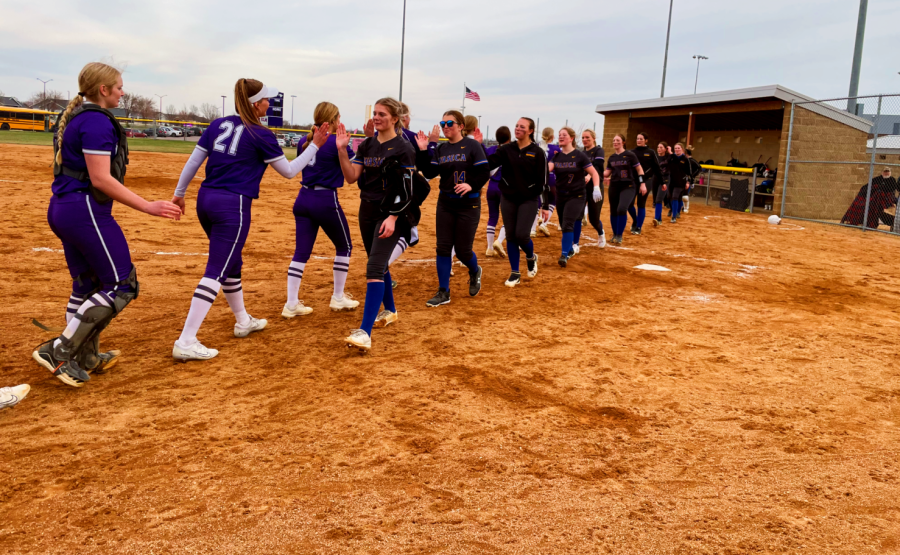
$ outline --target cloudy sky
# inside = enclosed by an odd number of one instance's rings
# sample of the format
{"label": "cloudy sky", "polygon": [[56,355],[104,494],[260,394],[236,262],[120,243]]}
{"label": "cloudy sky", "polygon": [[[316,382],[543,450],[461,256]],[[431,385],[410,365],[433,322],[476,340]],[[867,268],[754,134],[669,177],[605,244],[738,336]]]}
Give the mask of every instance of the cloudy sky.
{"label": "cloudy sky", "polygon": [[[53,79],[50,88],[75,94],[79,69],[90,60],[112,61],[125,68],[125,89],[147,96],[166,94],[163,105],[221,104],[221,95],[228,95],[227,112],[232,112],[234,81],[251,76],[295,96],[294,119],[298,123],[309,121],[316,102],[329,99],[340,107],[345,124],[361,126],[365,107],[381,96],[398,94],[402,0],[318,0],[271,2],[172,0],[101,2],[81,0],[0,0],[0,92],[25,99],[43,86],[35,78]],[[665,0],[563,0],[408,0],[403,99],[412,106],[412,129],[429,129],[445,110],[461,106],[464,82],[481,95],[482,102],[467,101],[467,114],[482,115],[482,129],[513,124],[521,114],[540,119],[542,126],[602,127],[602,117],[594,113],[596,104],[659,97],[669,1]],[[701,65],[698,92],[779,84],[813,97],[827,98],[847,95],[859,3],[855,0],[675,0],[666,92],[670,96],[693,93],[696,53],[710,57]],[[869,8],[860,93],[900,92],[899,1],[872,0]],[[284,114],[290,119],[289,101]]]}

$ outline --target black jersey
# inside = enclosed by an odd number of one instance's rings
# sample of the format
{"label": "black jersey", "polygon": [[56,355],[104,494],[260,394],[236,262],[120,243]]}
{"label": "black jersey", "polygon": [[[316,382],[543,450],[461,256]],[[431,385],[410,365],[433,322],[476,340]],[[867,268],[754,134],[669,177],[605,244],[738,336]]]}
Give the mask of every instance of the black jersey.
{"label": "black jersey", "polygon": [[668,162],[667,166],[669,171],[670,179],[670,183],[673,188],[684,188],[691,179],[691,168],[690,161],[685,155],[679,156],[671,154],[667,156]]}
{"label": "black jersey", "polygon": [[511,201],[518,203],[536,198],[545,193],[549,192],[547,160],[543,149],[533,142],[521,149],[516,141],[499,146],[495,152],[488,157],[489,169],[502,168],[502,176],[499,186],[502,194]]}
{"label": "black jersey", "polygon": [[432,178],[440,174],[440,192],[449,195],[456,195],[454,189],[457,184],[466,183],[472,187],[472,194],[477,194],[489,178],[488,162],[484,151],[480,143],[471,138],[466,137],[455,143],[446,142],[437,145],[431,154],[427,150],[418,155],[418,166],[426,177]]}
{"label": "black jersey", "polygon": [[556,152],[550,162],[554,165],[553,172],[556,177],[556,181],[557,193],[566,196],[576,196],[585,193],[585,182],[586,170],[593,167],[592,161],[585,152],[576,149],[567,154],[561,151]]}
{"label": "black jersey", "polygon": [[609,158],[607,164],[607,169],[613,170],[610,177],[611,183],[621,182],[625,183],[634,184],[637,180],[636,168],[640,167],[640,163],[636,155],[631,150],[625,150],[620,154],[613,153]]}
{"label": "black jersey", "polygon": [[586,155],[590,158],[594,167],[602,177],[604,171],[605,157],[605,153],[603,147],[598,145],[590,149],[585,151]]}
{"label": "black jersey", "polygon": [[[410,174],[415,168],[415,160],[414,151],[408,140],[399,135],[381,144],[375,136],[368,138],[360,144],[352,163],[364,166],[358,185],[361,191],[360,199],[372,202],[382,202],[390,191],[400,193],[397,188],[406,189],[404,184],[393,182],[395,178],[402,179],[402,170]],[[385,163],[396,161],[398,171],[384,173],[382,169]],[[402,201],[404,200],[403,195],[398,193]]]}
{"label": "black jersey", "polygon": [[645,146],[640,146],[633,149],[633,150],[639,161],[646,177],[658,177],[661,173],[661,171],[657,155],[655,151]]}
{"label": "black jersey", "polygon": [[669,161],[669,154],[665,154],[661,157],[657,156],[661,175],[665,179],[667,179],[669,175],[668,163]]}

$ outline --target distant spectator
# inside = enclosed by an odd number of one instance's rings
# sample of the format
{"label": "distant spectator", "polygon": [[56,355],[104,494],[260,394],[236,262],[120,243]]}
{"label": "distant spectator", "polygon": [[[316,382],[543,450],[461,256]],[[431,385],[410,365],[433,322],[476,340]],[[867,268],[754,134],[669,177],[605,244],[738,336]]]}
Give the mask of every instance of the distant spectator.
{"label": "distant spectator", "polygon": [[897,194],[900,190],[897,180],[892,176],[890,167],[884,167],[880,176],[876,176],[872,181],[871,194],[869,194],[869,188],[868,184],[862,186],[853,202],[841,219],[841,223],[857,226],[862,226],[864,217],[866,201],[868,196],[870,203],[866,223],[866,228],[877,229],[880,222],[893,229],[895,216],[887,213],[886,209],[897,204]]}

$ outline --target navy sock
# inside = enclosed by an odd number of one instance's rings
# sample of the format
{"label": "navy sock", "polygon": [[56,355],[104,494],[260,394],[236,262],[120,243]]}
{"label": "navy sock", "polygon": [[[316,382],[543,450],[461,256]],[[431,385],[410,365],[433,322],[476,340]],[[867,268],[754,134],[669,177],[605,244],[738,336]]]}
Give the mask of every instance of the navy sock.
{"label": "navy sock", "polygon": [[371,336],[374,323],[380,310],[382,301],[384,296],[385,282],[369,282],[367,285],[362,323],[359,327]]}
{"label": "navy sock", "polygon": [[675,200],[673,199],[671,205],[672,203],[672,217],[675,218],[679,215],[681,207],[681,201],[679,200]]}
{"label": "navy sock", "polygon": [[520,262],[520,256],[519,247],[514,238],[507,236],[507,252],[508,258],[512,272],[519,272]]}
{"label": "navy sock", "polygon": [[619,233],[618,233],[621,237],[624,233],[624,229],[626,228],[628,221],[628,215],[627,214],[619,216]]}
{"label": "navy sock", "polygon": [[478,270],[477,257],[474,252],[470,260],[466,265],[469,270],[470,274],[476,274]]}
{"label": "navy sock", "polygon": [[522,250],[526,255],[527,258],[534,258],[534,251],[533,240],[529,239],[528,243],[522,246]]}
{"label": "navy sock", "polygon": [[573,244],[579,244],[582,230],[582,222],[579,218],[575,223],[573,234]]}
{"label": "navy sock", "polygon": [[662,215],[662,209],[663,207],[661,203],[655,205],[655,219],[659,221],[661,221]]}
{"label": "navy sock", "polygon": [[[637,222],[637,213],[634,205],[630,205],[628,208],[628,213],[631,217],[633,222]],[[627,226],[627,217],[625,223]],[[624,227],[623,225],[622,231],[624,231]]]}
{"label": "navy sock", "polygon": [[396,308],[394,302],[392,282],[392,279],[389,271],[384,274],[384,278],[385,288],[383,294],[383,304],[385,309],[391,312],[396,312]]}
{"label": "navy sock", "polygon": [[564,232],[562,235],[562,255],[568,256],[572,249],[574,233],[572,232]]}
{"label": "navy sock", "polygon": [[646,209],[644,208],[640,208],[638,209],[637,218],[637,226],[638,228],[642,228],[644,222],[646,217]]}
{"label": "navy sock", "polygon": [[452,258],[448,256],[437,256],[436,261],[439,283],[439,287],[446,290],[449,290],[450,284],[450,278],[452,262]]}

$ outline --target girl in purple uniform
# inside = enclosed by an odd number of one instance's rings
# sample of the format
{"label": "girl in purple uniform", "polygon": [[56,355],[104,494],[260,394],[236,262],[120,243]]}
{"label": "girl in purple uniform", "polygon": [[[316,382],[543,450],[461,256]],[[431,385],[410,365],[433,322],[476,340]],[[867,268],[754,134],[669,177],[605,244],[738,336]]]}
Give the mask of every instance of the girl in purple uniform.
{"label": "girl in purple uniform", "polygon": [[[557,198],[556,177],[553,173],[548,171],[548,179],[549,193],[545,194],[542,199],[543,203],[548,208],[541,214],[539,213],[536,220],[537,228],[532,230],[532,236],[535,236],[535,231],[539,231],[548,238],[550,234],[547,224],[555,211],[557,207],[556,196]],[[541,147],[545,150],[547,160],[551,160],[560,149],[559,144],[553,144],[554,138],[554,132],[553,128],[548,127],[543,129]]]}
{"label": "girl in purple uniform", "polygon": [[184,211],[184,197],[189,184],[206,158],[206,175],[197,197],[197,211],[200,222],[210,241],[208,261],[204,275],[194,293],[190,309],[181,335],[173,347],[173,357],[178,360],[207,360],[216,356],[219,351],[206,348],[197,339],[196,335],[221,287],[235,316],[234,336],[241,338],[266,327],[267,320],[250,317],[244,306],[241,280],[242,257],[241,253],[249,232],[252,200],[258,198],[260,182],[269,164],[285,178],[292,179],[307,165],[328,138],[328,123],[316,129],[312,144],[292,162],[288,162],[273,132],[262,126],[259,118],[267,113],[270,98],[278,95],[277,90],[253,79],[239,79],[235,86],[235,108],[238,115],[215,119],[204,132],[182,172],[172,201]]}
{"label": "girl in purple uniform", "polygon": [[[360,303],[344,293],[352,247],[347,220],[338,200],[337,189],[343,186],[344,181],[339,162],[335,135],[330,135],[325,143],[314,156],[302,173],[302,185],[293,208],[296,224],[296,245],[293,259],[288,269],[287,290],[288,298],[282,313],[283,317],[290,318],[311,313],[313,309],[305,306],[299,298],[299,290],[305,267],[311,255],[319,228],[323,229],[335,247],[336,253],[333,266],[334,288],[329,307],[334,311],[355,310]],[[320,127],[328,124],[334,130],[340,123],[340,114],[337,106],[329,102],[320,102],[314,110],[315,127]],[[298,157],[310,146],[313,132],[301,139],[297,147]],[[348,145],[347,149],[349,157],[353,154]]]}
{"label": "girl in purple uniform", "polygon": [[113,200],[150,215],[175,219],[180,217],[180,208],[167,201],[148,202],[124,186],[125,167],[128,163],[126,133],[108,110],[116,107],[124,93],[121,72],[103,63],[90,63],[83,68],[78,78],[80,92],[69,102],[58,123],[52,192],[48,213],[48,222],[52,231],[60,238],[73,284],[66,315],[67,327],[60,336],[39,346],[33,353],[33,359],[67,385],[80,387],[90,379],[89,373],[103,373],[116,363],[119,351],[99,352],[99,334],[128,303],[138,296],[138,281],[124,234],[112,215]]}
{"label": "girl in purple uniform", "polygon": [[379,135],[368,138],[359,146],[355,157],[351,160],[346,150],[350,138],[342,124],[338,129],[336,145],[344,178],[350,184],[359,182],[361,200],[358,216],[360,230],[368,257],[367,268],[367,289],[361,326],[346,338],[347,344],[366,351],[371,348],[371,334],[374,326],[384,327],[399,320],[394,302],[389,269],[389,259],[400,237],[409,238],[411,223],[409,215],[413,192],[413,173],[415,169],[415,150],[408,140],[402,136],[401,114],[402,108],[399,102],[392,98],[383,98],[374,103],[373,124]]}
{"label": "girl in purple uniform", "polygon": [[[506,253],[502,245],[505,235],[505,228],[501,226],[500,232],[495,236],[496,228],[500,215],[500,203],[501,195],[499,184],[502,179],[502,169],[498,167],[492,172],[488,182],[487,197],[488,210],[489,214],[487,225],[487,247],[486,256],[490,257],[496,255],[505,257]],[[510,142],[511,134],[508,126],[502,126],[494,133],[498,144],[485,148],[485,152],[487,156],[495,153],[499,147]]]}

